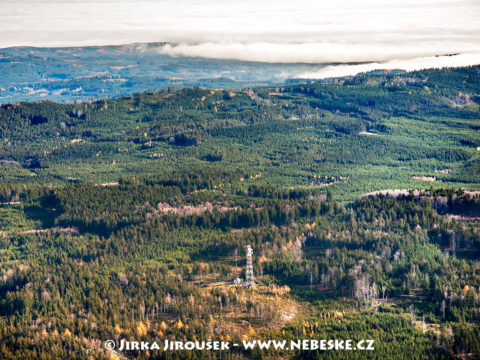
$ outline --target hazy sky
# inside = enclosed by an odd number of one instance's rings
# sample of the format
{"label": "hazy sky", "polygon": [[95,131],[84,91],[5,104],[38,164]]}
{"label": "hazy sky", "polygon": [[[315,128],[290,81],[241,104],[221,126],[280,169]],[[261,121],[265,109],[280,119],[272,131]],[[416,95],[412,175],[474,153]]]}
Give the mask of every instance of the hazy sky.
{"label": "hazy sky", "polygon": [[[36,46],[64,46],[120,44],[139,42],[171,42],[175,44],[159,47],[158,51],[165,54],[275,62],[309,62],[314,63],[337,62],[375,62],[384,67],[418,68],[432,66],[480,64],[480,0],[277,0],[273,1],[259,0],[226,1],[218,0],[0,0],[0,47],[29,45]],[[335,69],[367,69],[373,65],[335,67]],[[434,56],[454,53],[462,55],[440,58]]]}

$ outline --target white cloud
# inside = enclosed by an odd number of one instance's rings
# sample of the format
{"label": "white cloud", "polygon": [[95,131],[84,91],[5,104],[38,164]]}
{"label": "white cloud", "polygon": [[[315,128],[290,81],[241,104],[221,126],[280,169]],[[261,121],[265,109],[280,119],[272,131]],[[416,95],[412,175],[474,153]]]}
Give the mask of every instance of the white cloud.
{"label": "white cloud", "polygon": [[[231,42],[212,42],[193,44],[168,44],[157,47],[158,53],[177,56],[201,57],[223,59],[235,59],[247,61],[298,63],[354,63],[377,62],[387,62],[393,59],[400,60],[423,58],[431,56],[469,52],[473,49],[467,43],[463,46],[453,42],[440,44],[432,44],[428,42],[421,42],[404,47],[402,43],[370,43],[366,41],[362,43],[337,43],[333,42],[321,43],[289,43],[249,42],[245,43]],[[480,48],[476,49],[480,52]]]}
{"label": "white cloud", "polygon": [[352,65],[346,64],[327,66],[316,71],[302,73],[297,75],[298,78],[313,79],[320,79],[332,77],[338,77],[359,74],[357,73],[367,72],[380,69],[401,69],[409,71],[418,70],[429,68],[438,68],[460,66],[468,66],[480,63],[480,53],[474,54],[461,54],[453,56],[429,57],[423,57],[404,60],[392,60],[382,63],[372,63]]}
{"label": "white cloud", "polygon": [[342,63],[361,62],[374,62],[375,64],[336,67],[339,69],[358,69],[399,65],[425,67],[440,60],[433,55],[461,53],[463,57],[444,58],[453,65],[464,64],[467,58],[472,64],[480,63],[480,0],[278,0],[274,1],[260,0],[225,1],[217,0],[0,0],[0,47],[27,45],[34,46],[68,46],[121,44],[139,42],[169,42],[173,44],[157,48],[160,53],[172,55],[273,62]]}

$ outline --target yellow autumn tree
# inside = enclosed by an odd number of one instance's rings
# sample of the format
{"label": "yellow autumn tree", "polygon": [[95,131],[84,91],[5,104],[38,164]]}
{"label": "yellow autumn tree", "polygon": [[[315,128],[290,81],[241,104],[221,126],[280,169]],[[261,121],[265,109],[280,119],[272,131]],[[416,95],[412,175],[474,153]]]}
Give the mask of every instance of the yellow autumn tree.
{"label": "yellow autumn tree", "polygon": [[137,324],[136,331],[137,336],[145,336],[147,333],[147,328],[142,321]]}

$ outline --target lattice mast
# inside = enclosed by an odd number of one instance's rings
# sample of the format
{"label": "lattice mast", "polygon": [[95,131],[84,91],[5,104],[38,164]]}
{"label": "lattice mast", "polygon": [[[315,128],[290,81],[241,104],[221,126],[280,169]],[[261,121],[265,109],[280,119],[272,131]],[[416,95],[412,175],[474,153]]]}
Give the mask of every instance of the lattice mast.
{"label": "lattice mast", "polygon": [[252,258],[253,254],[253,250],[250,245],[246,245],[246,280],[245,285],[249,287],[253,287],[255,285],[254,278],[253,267]]}

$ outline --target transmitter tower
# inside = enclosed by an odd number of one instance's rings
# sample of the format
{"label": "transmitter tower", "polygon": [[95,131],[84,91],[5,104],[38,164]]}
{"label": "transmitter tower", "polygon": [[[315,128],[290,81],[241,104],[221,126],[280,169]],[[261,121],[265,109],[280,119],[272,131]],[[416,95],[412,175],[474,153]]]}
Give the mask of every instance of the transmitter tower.
{"label": "transmitter tower", "polygon": [[253,254],[253,250],[250,245],[246,245],[246,277],[245,286],[249,287],[253,287],[255,285],[254,278],[253,267],[252,258]]}

